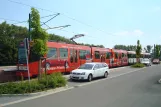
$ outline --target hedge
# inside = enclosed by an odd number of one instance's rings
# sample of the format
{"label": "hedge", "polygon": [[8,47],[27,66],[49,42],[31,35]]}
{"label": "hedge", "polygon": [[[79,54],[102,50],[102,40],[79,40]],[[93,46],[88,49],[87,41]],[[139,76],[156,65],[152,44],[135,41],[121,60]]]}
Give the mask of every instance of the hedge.
{"label": "hedge", "polygon": [[141,63],[137,63],[133,65],[130,67],[137,68],[141,68],[145,67],[145,65]]}
{"label": "hedge", "polygon": [[1,85],[0,86],[0,94],[19,94],[30,93],[42,91],[55,88],[57,87],[61,87],[66,85],[67,81],[66,80],[62,75],[61,73],[54,73],[50,75],[43,75],[41,79],[41,80],[38,81],[37,79],[31,80],[30,83],[30,85],[28,81],[12,82]]}

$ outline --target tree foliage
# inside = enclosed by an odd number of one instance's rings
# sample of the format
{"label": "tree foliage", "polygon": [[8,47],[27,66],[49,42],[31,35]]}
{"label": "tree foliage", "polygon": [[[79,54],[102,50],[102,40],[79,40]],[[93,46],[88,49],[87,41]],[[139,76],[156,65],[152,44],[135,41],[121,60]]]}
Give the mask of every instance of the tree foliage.
{"label": "tree foliage", "polygon": [[160,49],[158,45],[155,46],[156,50],[155,48],[156,52],[155,53],[155,58],[159,58],[160,56]]}
{"label": "tree foliage", "polygon": [[151,53],[152,47],[154,46],[148,45],[144,48],[145,52],[150,53]]}
{"label": "tree foliage", "polygon": [[31,26],[32,30],[31,33],[33,42],[34,40],[33,48],[32,48],[34,53],[38,55],[38,56],[42,56],[47,53],[47,47],[46,43],[48,39],[48,34],[45,30],[41,28],[40,20],[40,16],[38,10],[34,9],[36,8],[31,8]]}
{"label": "tree foliage", "polygon": [[27,38],[28,33],[26,32],[28,32],[26,27],[24,27],[13,25],[7,24],[7,22],[2,22],[0,25],[0,65],[12,65],[16,64],[17,60],[17,52],[18,54],[17,50],[18,51],[17,47],[19,42],[22,41],[26,36]]}
{"label": "tree foliage", "polygon": [[141,56],[142,47],[139,40],[137,42],[136,54],[136,58],[140,58]]}
{"label": "tree foliage", "polygon": [[124,45],[116,45],[115,44],[114,49],[120,49],[130,51],[135,51],[136,50],[136,46],[134,45],[126,45],[128,46]]}

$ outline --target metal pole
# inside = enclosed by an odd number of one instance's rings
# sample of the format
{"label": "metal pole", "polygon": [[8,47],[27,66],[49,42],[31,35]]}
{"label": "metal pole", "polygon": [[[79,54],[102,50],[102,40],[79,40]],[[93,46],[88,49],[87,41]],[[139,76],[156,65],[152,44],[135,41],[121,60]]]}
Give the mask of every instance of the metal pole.
{"label": "metal pole", "polygon": [[26,57],[27,65],[28,76],[29,84],[30,82],[30,78],[29,67],[28,60],[28,56],[27,52],[28,50],[26,46],[28,44],[26,43],[27,41],[28,43],[27,38],[25,38],[25,50]]}
{"label": "metal pole", "polygon": [[45,60],[45,74],[47,74],[46,65],[46,57]]}
{"label": "metal pole", "polygon": [[29,12],[29,41],[31,41],[31,33],[30,35],[31,29],[31,14]]}

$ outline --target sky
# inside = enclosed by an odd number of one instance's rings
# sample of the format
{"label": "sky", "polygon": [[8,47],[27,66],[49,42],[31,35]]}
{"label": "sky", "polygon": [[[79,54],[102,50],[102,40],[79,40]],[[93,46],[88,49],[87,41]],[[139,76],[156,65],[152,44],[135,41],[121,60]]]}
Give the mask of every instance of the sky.
{"label": "sky", "polygon": [[[113,46],[117,44],[122,45],[136,45],[138,39],[144,48],[147,45],[161,44],[161,0],[0,0],[0,22],[6,21],[2,19],[9,19],[5,20],[10,24],[14,24],[15,22],[10,20],[23,21],[28,21],[28,15],[32,9],[28,5],[35,7],[40,7],[36,9],[40,12],[41,17],[58,13],[61,14],[46,24],[51,27],[67,25],[72,25],[68,27],[63,29],[51,29],[46,32],[52,33],[63,36],[67,38],[72,37],[77,34],[85,34],[85,36],[74,40],[79,43],[86,43],[98,45],[103,45],[108,48],[113,48]],[[28,23],[20,23],[15,25],[28,27]],[[51,17],[41,19],[41,22],[44,22],[51,18]],[[41,26],[45,29],[47,28],[45,25]],[[19,2],[23,4],[13,3],[15,2]],[[42,9],[39,8],[44,8]]]}

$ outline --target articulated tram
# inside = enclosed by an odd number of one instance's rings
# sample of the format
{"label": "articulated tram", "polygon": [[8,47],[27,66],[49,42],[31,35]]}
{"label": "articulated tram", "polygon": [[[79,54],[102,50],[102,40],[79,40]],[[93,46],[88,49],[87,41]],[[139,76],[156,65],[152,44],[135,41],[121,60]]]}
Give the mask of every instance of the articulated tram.
{"label": "articulated tram", "polygon": [[[110,68],[115,67],[127,66],[128,64],[132,64],[136,63],[136,53],[133,51],[120,50],[116,49],[103,48],[86,46],[71,44],[62,43],[58,42],[53,42],[49,41],[51,42],[47,42],[48,51],[47,55],[42,56],[46,58],[46,61],[42,60],[41,63],[42,71],[43,73],[45,66],[47,70],[48,75],[54,72],[69,72],[77,68],[81,65],[87,62],[104,62],[108,64]],[[25,52],[26,52],[25,49],[24,43],[21,43],[18,50],[18,63],[17,65],[18,71],[16,72],[17,76],[22,76],[27,77],[28,75],[27,68],[27,64]],[[29,75],[30,77],[38,75],[38,70],[39,58],[35,55],[33,53],[30,48],[28,54],[29,63],[28,66],[30,74]],[[150,53],[142,53],[142,56],[140,60],[142,60],[142,58],[150,58]]]}

